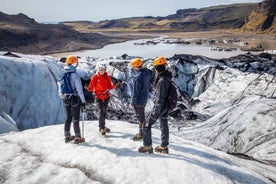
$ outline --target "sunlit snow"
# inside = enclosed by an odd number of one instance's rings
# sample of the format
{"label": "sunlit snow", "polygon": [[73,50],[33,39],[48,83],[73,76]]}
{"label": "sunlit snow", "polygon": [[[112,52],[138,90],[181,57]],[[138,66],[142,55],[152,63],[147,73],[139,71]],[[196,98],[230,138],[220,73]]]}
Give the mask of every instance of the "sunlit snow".
{"label": "sunlit snow", "polygon": [[[179,137],[172,135],[170,137],[170,154],[168,155],[153,153],[155,154],[140,154],[137,150],[142,144],[142,142],[132,142],[131,138],[136,132],[139,126],[120,121],[107,121],[107,125],[111,128],[111,133],[104,137],[98,133],[98,123],[95,121],[86,121],[84,134],[86,140],[85,144],[77,145],[71,143],[65,144],[63,134],[63,125],[56,125],[29,130],[17,133],[4,134],[0,135],[0,144],[1,148],[0,157],[0,183],[119,183],[186,183],[195,184],[210,183],[214,184],[231,183],[273,183],[249,168],[243,166],[245,162],[250,165],[250,163],[197,143],[191,142]],[[160,145],[160,130],[153,129],[153,146]]]}

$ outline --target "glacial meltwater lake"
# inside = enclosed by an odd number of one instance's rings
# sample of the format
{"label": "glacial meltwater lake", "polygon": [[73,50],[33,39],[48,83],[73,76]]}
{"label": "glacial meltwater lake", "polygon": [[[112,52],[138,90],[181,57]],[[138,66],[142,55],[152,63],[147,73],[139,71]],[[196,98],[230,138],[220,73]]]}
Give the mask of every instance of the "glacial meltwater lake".
{"label": "glacial meltwater lake", "polygon": [[112,44],[107,45],[100,49],[92,50],[86,50],[71,52],[59,53],[55,54],[51,54],[51,56],[60,58],[65,57],[69,55],[74,55],[82,57],[98,57],[105,58],[115,56],[121,56],[124,54],[131,56],[139,56],[145,58],[154,58],[159,56],[170,57],[176,54],[188,54],[206,56],[206,57],[219,59],[223,58],[227,58],[241,54],[245,53],[247,52],[242,51],[238,48],[232,51],[211,51],[211,48],[215,48],[217,45],[212,45],[204,44],[200,45],[192,44],[174,44],[160,43],[153,45],[147,45],[133,44],[136,43],[142,43],[147,41],[149,39],[143,39],[137,40],[128,41],[120,43]]}

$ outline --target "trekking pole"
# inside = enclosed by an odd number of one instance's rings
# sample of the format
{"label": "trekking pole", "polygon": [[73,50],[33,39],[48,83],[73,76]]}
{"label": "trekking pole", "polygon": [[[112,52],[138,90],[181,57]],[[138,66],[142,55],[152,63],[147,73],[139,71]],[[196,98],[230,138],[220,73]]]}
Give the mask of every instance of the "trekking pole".
{"label": "trekking pole", "polygon": [[82,116],[82,136],[85,141],[84,134],[84,118],[85,112],[84,114],[84,109],[82,106],[81,110]]}

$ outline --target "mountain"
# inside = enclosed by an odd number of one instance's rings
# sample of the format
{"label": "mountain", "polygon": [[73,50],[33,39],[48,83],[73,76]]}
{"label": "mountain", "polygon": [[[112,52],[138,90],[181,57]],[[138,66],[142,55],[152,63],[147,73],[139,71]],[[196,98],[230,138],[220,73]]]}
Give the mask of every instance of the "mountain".
{"label": "mountain", "polygon": [[80,33],[68,26],[61,24],[41,24],[37,23],[34,19],[30,18],[23,14],[13,15],[8,15],[0,12],[0,50],[5,51],[11,51],[23,53],[43,54],[50,53],[70,51],[76,50],[87,49],[93,49],[100,48],[107,44],[120,42],[132,39],[134,39],[129,37],[106,36],[101,34],[95,33]]}
{"label": "mountain", "polygon": [[[28,54],[47,54],[51,53],[72,51],[88,49],[96,49],[108,44],[121,42],[134,39],[153,37],[152,35],[138,34],[128,34],[134,32],[152,32],[156,33],[165,32],[174,32],[205,31],[221,29],[233,30],[234,29],[244,31],[256,31],[275,34],[275,0],[266,0],[261,3],[251,3],[241,4],[223,5],[197,9],[179,9],[175,14],[162,17],[137,17],[108,20],[97,22],[83,21],[65,22],[57,24],[39,24],[34,19],[30,18],[23,14],[13,15],[8,15],[0,12],[0,50],[18,52]],[[109,32],[118,32],[121,34],[109,34]],[[268,46],[269,50],[272,47]]]}
{"label": "mountain", "polygon": [[275,16],[276,8],[276,0],[264,0],[263,2],[259,4],[257,8],[253,10],[247,19],[245,24],[241,29],[245,31],[262,31],[271,32],[275,34],[276,32],[276,20]]}
{"label": "mountain", "polygon": [[[135,142],[130,138],[138,131],[138,125],[133,124],[123,121],[117,121],[107,120],[107,125],[111,128],[111,132],[104,138],[99,134],[97,121],[84,121],[84,134],[86,142],[80,145],[75,145],[71,143],[64,144],[63,125],[55,125],[18,132],[12,132],[9,134],[0,134],[0,147],[2,148],[0,154],[0,183],[49,183],[53,184],[62,183],[112,183],[116,184],[127,183],[137,184],[144,183],[150,183],[154,184],[167,183],[182,184],[180,183],[195,184],[210,183],[215,184],[230,183],[243,184],[248,183],[253,184],[273,184],[273,178],[275,178],[275,167],[267,165],[254,161],[244,160],[211,148],[198,143],[186,140],[178,136],[170,134],[170,141],[169,154],[165,155],[156,153],[152,154],[141,154],[137,151],[142,142]],[[152,132],[153,138],[153,146],[160,145],[160,131],[154,128]]]}
{"label": "mountain", "polygon": [[113,20],[109,20],[97,22],[63,22],[64,24],[72,26],[77,30],[84,32],[99,30],[114,31],[123,31],[121,30],[130,31],[197,31],[217,29],[236,29],[241,27],[244,25],[245,21],[252,11],[257,8],[258,4],[254,3],[250,4],[237,4],[216,6],[198,9],[182,9],[178,10],[175,14],[163,17],[140,17],[126,18]]}
{"label": "mountain", "polygon": [[276,9],[275,0],[265,0],[260,3],[252,3],[236,4],[215,6],[198,9],[193,8],[191,9],[181,9],[176,12],[176,14],[170,15],[163,17],[153,17],[149,16],[145,17],[138,17],[126,18],[96,22],[83,21],[63,22],[63,24],[68,25],[81,32],[106,31],[152,31],[156,32],[169,31],[204,31],[218,29],[240,29],[244,31],[256,31],[275,34],[275,29],[276,25],[274,20]]}

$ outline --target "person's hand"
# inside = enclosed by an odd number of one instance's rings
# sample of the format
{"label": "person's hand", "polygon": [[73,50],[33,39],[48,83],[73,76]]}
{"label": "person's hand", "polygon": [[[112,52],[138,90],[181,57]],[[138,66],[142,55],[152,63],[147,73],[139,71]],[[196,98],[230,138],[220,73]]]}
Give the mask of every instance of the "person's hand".
{"label": "person's hand", "polygon": [[134,109],[134,108],[133,104],[130,104],[129,107],[130,109]]}
{"label": "person's hand", "polygon": [[107,93],[110,92],[110,89],[106,89],[108,90],[103,91],[103,93]]}
{"label": "person's hand", "polygon": [[63,98],[63,95],[60,91],[59,93],[59,97],[62,98]]}
{"label": "person's hand", "polygon": [[150,114],[150,117],[148,118],[154,117],[152,118],[157,118],[158,116],[153,110]]}
{"label": "person's hand", "polygon": [[83,88],[87,91],[89,91],[88,86],[89,85],[84,85]]}
{"label": "person's hand", "polygon": [[81,106],[84,110],[86,105],[85,103],[82,103]]}
{"label": "person's hand", "polygon": [[115,83],[115,88],[118,88],[121,84],[122,83],[117,83],[116,85]]}
{"label": "person's hand", "polygon": [[115,88],[117,88],[123,84],[124,84],[124,82],[120,82],[116,84],[115,83]]}

